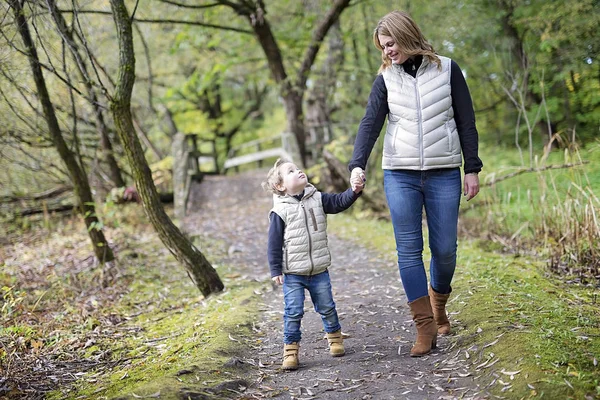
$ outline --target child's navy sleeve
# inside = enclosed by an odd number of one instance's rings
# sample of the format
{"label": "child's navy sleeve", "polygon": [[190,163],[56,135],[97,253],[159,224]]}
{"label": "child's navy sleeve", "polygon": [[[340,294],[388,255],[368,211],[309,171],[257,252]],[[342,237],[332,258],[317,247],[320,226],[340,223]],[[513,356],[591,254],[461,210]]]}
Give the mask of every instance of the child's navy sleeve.
{"label": "child's navy sleeve", "polygon": [[343,211],[349,208],[356,200],[361,194],[355,194],[351,188],[350,188],[342,193],[336,194],[325,193],[321,193],[323,208],[326,214],[335,214]]}
{"label": "child's navy sleeve", "polygon": [[272,278],[274,277],[282,275],[283,261],[283,253],[284,231],[285,226],[284,222],[279,215],[274,212],[272,212],[270,216],[270,223],[268,233],[268,247],[267,251],[268,255],[268,261]]}

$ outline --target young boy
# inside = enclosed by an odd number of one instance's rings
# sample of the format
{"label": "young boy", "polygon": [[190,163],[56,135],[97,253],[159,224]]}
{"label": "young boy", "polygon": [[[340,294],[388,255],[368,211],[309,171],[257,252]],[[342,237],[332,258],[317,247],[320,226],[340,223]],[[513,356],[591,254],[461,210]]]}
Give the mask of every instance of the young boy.
{"label": "young boy", "polygon": [[283,284],[284,300],[284,356],[282,368],[286,370],[294,370],[298,368],[298,353],[301,336],[300,328],[304,310],[305,289],[309,291],[315,309],[321,316],[329,345],[330,353],[333,357],[343,356],[345,352],[339,321],[332,293],[328,269],[331,263],[326,231],[327,225],[326,214],[334,214],[345,210],[353,204],[364,187],[364,183],[359,179],[352,182],[351,188],[340,194],[320,193],[313,185],[309,184],[306,175],[293,163],[278,159],[273,168],[269,171],[266,182],[262,184],[264,189],[273,193],[274,206],[269,214],[270,223],[268,235],[268,260],[273,281],[278,284]]}

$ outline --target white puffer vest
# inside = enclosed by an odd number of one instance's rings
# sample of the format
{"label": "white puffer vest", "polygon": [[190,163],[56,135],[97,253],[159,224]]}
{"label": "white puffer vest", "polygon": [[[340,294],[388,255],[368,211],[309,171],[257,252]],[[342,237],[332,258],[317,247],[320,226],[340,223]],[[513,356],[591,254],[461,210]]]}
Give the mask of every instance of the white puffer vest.
{"label": "white puffer vest", "polygon": [[450,79],[451,75],[451,59],[440,56],[441,70],[425,56],[415,78],[405,72],[402,66],[394,64],[382,72],[387,90],[389,111],[388,122],[384,142],[382,165],[383,169],[398,169],[423,170],[458,167],[462,166],[461,148],[452,106]]}
{"label": "white puffer vest", "polygon": [[283,253],[283,274],[314,275],[323,272],[331,265],[331,259],[326,232],[327,226],[327,220],[322,204],[321,195],[312,184],[308,184],[305,189],[304,195],[301,201],[289,195],[283,196],[273,195],[274,205],[269,214],[274,211],[285,223]]}

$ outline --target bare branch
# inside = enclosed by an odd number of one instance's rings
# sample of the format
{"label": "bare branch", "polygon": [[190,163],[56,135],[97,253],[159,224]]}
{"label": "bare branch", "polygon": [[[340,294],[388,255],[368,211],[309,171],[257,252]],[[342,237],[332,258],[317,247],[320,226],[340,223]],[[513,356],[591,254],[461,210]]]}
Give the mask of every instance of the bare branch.
{"label": "bare branch", "polygon": [[331,27],[339,18],[344,9],[349,6],[350,0],[336,0],[333,6],[329,11],[316,29],[314,30],[311,42],[306,51],[300,68],[297,75],[297,80],[298,84],[301,88],[305,87],[309,72],[314,62],[323,40]]}
{"label": "bare branch", "polygon": [[[245,29],[239,28],[205,23],[197,21],[190,21],[170,19],[155,19],[137,18],[133,18],[133,22],[145,23],[162,24],[179,24],[205,27],[247,34],[253,35],[253,32]],[[68,9],[64,10],[61,10],[61,12],[66,13],[71,13],[76,12],[80,14],[90,14],[107,15],[111,17],[112,13],[108,11],[96,10],[77,10]]]}
{"label": "bare branch", "polygon": [[482,186],[492,186],[499,182],[506,180],[525,173],[540,172],[548,170],[559,169],[571,168],[584,165],[590,162],[588,161],[582,161],[578,163],[568,163],[560,165],[552,165],[540,168],[526,168],[518,170],[514,172],[498,178],[495,178],[483,184]]}
{"label": "bare branch", "polygon": [[151,110],[156,113],[156,109],[153,103],[153,76],[151,60],[149,48],[148,44],[138,24],[136,23],[133,25],[137,32],[141,40],[144,51],[145,56],[148,69],[148,97],[149,105]]}
{"label": "bare branch", "polygon": [[[73,31],[83,45],[85,50],[88,57],[91,61],[90,63],[93,69],[101,89],[104,95],[110,100],[110,96],[108,93],[108,91],[103,83],[101,78],[96,67],[95,61],[90,50],[78,16],[78,10],[73,13],[74,22],[73,23]],[[76,0],[72,0],[72,5],[74,10],[77,10],[78,8]],[[79,29],[79,33],[75,27],[75,22]]]}
{"label": "bare branch", "polygon": [[169,0],[157,0],[163,3],[173,5],[181,8],[198,9],[203,9],[210,8],[223,5],[220,3],[215,3],[203,5],[191,5]]}

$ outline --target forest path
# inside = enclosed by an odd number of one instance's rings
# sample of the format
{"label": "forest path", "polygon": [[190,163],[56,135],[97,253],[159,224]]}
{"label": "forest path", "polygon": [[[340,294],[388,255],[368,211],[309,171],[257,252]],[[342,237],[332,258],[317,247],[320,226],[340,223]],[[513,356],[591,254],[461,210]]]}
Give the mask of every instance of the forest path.
{"label": "forest path", "polygon": [[[251,365],[247,380],[252,383],[241,398],[321,399],[483,399],[487,397],[467,369],[464,350],[443,338],[438,338],[438,348],[429,355],[421,358],[410,358],[409,352],[415,333],[406,299],[392,254],[383,256],[374,251],[340,238],[330,229],[328,233],[332,257],[331,277],[334,296],[343,332],[350,336],[345,340],[346,356],[337,358],[329,356],[320,318],[313,308],[308,293],[302,327],[303,336],[300,349],[300,369],[290,372],[281,370],[283,340],[283,299],[281,286],[263,294],[264,306],[255,338],[250,339],[242,360]],[[201,184],[194,186],[185,227],[192,234],[208,235],[224,241],[229,248],[228,257],[220,262],[235,266],[241,274],[251,279],[266,280],[270,278],[266,254],[268,222],[267,214],[272,204],[271,196],[260,189],[260,183],[266,175],[266,171],[258,170],[232,176],[207,176]]]}

